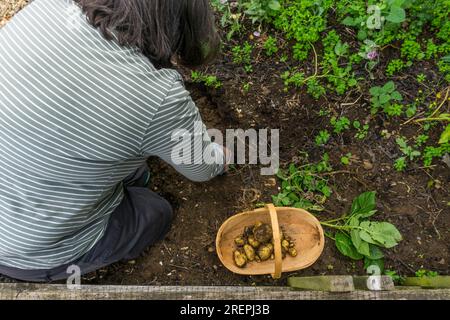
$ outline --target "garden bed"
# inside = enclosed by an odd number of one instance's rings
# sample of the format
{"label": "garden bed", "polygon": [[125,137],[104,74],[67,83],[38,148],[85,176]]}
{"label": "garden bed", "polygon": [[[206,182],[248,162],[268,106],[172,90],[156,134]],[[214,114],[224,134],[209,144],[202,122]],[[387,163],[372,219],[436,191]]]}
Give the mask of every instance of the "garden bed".
{"label": "garden bed", "polygon": [[[450,174],[448,157],[438,157],[429,167],[418,161],[410,163],[402,172],[394,168],[395,161],[403,155],[396,140],[400,135],[411,142],[424,127],[405,116],[390,117],[381,112],[371,114],[370,88],[393,80],[406,105],[411,104],[419,97],[418,112],[425,115],[429,104],[435,102],[448,111],[450,104],[444,99],[449,87],[432,59],[421,61],[390,77],[383,73],[388,62],[400,56],[397,49],[388,46],[379,50],[380,62],[372,71],[374,79],[369,78],[363,64],[353,69],[358,79],[358,86],[350,88],[341,95],[329,90],[317,99],[308,94],[305,87],[287,87],[280,75],[295,68],[300,68],[308,74],[314,74],[316,67],[313,52],[302,63],[292,58],[291,45],[279,31],[270,28],[254,33],[256,27],[243,20],[242,32],[226,42],[222,55],[209,66],[201,70],[202,74],[216,77],[221,84],[215,88],[183,71],[187,84],[207,126],[223,130],[229,128],[280,129],[280,166],[285,169],[291,164],[318,163],[327,152],[332,170],[326,173],[331,194],[322,205],[325,210],[313,212],[320,221],[337,218],[349,209],[354,198],[365,191],[377,191],[377,219],[387,221],[395,225],[404,238],[399,245],[385,252],[385,269],[393,270],[402,275],[412,275],[420,269],[432,270],[441,274],[449,274],[449,249],[450,211],[449,202]],[[266,202],[273,202],[272,197],[282,191],[279,178],[271,176],[260,176],[260,166],[237,165],[226,175],[207,183],[193,183],[183,178],[167,165],[156,159],[149,159],[152,176],[151,189],[169,199],[174,207],[176,216],[171,230],[165,240],[147,250],[135,261],[121,262],[84,277],[84,284],[161,285],[284,285],[287,274],[278,281],[266,276],[245,277],[232,274],[222,266],[215,253],[215,235],[222,222],[235,213],[255,208]],[[326,239],[325,249],[319,260],[309,269],[289,274],[303,275],[365,274],[363,261],[355,261],[343,256],[337,249],[333,240]],[[353,128],[337,133],[332,133],[335,128],[330,122],[332,116],[370,124],[363,139],[354,138],[359,129]],[[251,57],[252,72],[248,72],[233,60],[233,48],[248,42],[253,46]],[[275,38],[280,50],[269,57],[265,53],[264,45],[268,34]],[[351,29],[336,25],[342,37],[352,47],[357,45]],[[428,140],[436,143],[442,131],[442,125],[436,125],[427,131]],[[315,137],[325,129],[332,135],[324,144],[316,143]],[[315,49],[320,57],[322,48],[319,43]],[[419,74],[425,77],[427,81],[417,82]],[[328,31],[334,28],[331,23]]]}

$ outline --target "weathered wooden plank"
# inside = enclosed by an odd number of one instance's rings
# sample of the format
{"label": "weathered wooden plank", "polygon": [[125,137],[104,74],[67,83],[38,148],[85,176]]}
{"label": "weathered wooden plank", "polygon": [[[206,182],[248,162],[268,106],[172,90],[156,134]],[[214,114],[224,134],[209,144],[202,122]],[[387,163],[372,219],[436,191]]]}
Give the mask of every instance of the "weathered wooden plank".
{"label": "weathered wooden plank", "polygon": [[162,300],[166,299],[187,300],[279,300],[287,299],[292,300],[379,300],[384,299],[388,300],[407,299],[441,299],[450,300],[450,289],[429,290],[425,289],[413,290],[373,291],[356,291],[344,293],[313,291],[300,291],[292,290],[286,287],[266,287],[206,286],[202,287],[186,286],[182,287],[176,286],[83,286],[79,289],[69,291],[65,285],[32,284],[26,283],[13,283],[11,284],[0,284],[0,299],[9,299],[28,300],[33,299],[46,300],[50,299],[57,300],[61,299],[74,300],[99,300],[116,299],[139,300]]}
{"label": "weathered wooden plank", "polygon": [[394,283],[391,277],[382,275],[383,276],[353,276],[353,281],[355,289],[360,290],[368,290],[377,291],[390,290],[394,290]]}
{"label": "weathered wooden plank", "polygon": [[314,276],[312,277],[292,277],[288,278],[288,285],[294,289],[307,290],[313,290],[335,292],[347,292],[354,291],[354,287],[353,280],[351,276]]}

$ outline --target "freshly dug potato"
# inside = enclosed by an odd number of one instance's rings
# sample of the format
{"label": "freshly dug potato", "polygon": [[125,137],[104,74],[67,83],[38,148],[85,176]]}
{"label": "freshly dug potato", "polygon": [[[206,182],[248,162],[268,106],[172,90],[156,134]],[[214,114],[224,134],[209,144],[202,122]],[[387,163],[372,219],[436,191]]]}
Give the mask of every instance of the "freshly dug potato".
{"label": "freshly dug potato", "polygon": [[[259,263],[270,259],[274,260],[274,239],[271,225],[258,221],[253,225],[244,227],[243,234],[234,239],[236,249],[233,253],[234,262],[238,267],[243,268],[250,262],[255,261]],[[297,257],[298,253],[295,247],[295,243],[291,239],[286,233],[282,226],[280,229],[280,241],[282,258],[285,259],[288,255],[292,257]]]}
{"label": "freshly dug potato", "polygon": [[244,251],[248,261],[254,261],[255,259],[255,252],[254,248],[250,245],[249,244],[245,244],[244,247]]}
{"label": "freshly dug potato", "polygon": [[259,241],[258,241],[253,237],[255,236],[250,235],[247,240],[250,245],[254,248],[256,249],[258,248],[260,244]]}
{"label": "freshly dug potato", "polygon": [[237,237],[236,237],[234,241],[237,246],[240,247],[244,246],[245,245],[245,241],[243,237],[241,236]]}
{"label": "freshly dug potato", "polygon": [[262,261],[266,261],[267,260],[271,257],[272,251],[272,250],[268,243],[267,245],[261,245],[258,250],[258,255]]}
{"label": "freshly dug potato", "polygon": [[245,253],[240,252],[239,250],[235,250],[233,254],[234,255],[234,259],[236,266],[242,268],[246,265],[247,261],[247,259]]}
{"label": "freshly dug potato", "polygon": [[261,224],[259,225],[254,227],[253,232],[254,238],[261,243],[265,243],[270,242],[273,236],[273,234],[271,226],[267,224]]}
{"label": "freshly dug potato", "polygon": [[282,249],[285,251],[289,251],[290,245],[289,241],[286,240],[282,240],[281,245]]}
{"label": "freshly dug potato", "polygon": [[289,248],[288,252],[291,257],[296,257],[298,253],[297,254],[297,250],[293,247],[292,247],[290,248]]}

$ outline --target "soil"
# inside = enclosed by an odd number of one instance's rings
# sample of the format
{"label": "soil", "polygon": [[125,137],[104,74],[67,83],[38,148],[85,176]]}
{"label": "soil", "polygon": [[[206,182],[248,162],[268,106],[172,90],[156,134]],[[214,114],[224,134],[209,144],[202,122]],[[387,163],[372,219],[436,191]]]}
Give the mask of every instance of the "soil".
{"label": "soil", "polygon": [[[396,225],[404,238],[397,247],[386,251],[385,267],[405,275],[413,275],[420,267],[449,275],[450,211],[449,203],[450,169],[443,161],[436,160],[430,169],[421,168],[419,163],[409,166],[406,172],[401,173],[393,170],[393,161],[400,156],[394,137],[387,139],[380,136],[383,129],[410,137],[417,133],[418,126],[411,124],[400,126],[403,121],[391,120],[381,115],[370,116],[368,96],[361,96],[359,92],[367,92],[371,86],[384,82],[382,74],[377,74],[377,83],[367,78],[365,70],[359,70],[364,79],[360,84],[362,89],[349,92],[342,96],[330,94],[318,101],[314,100],[302,89],[284,91],[284,85],[279,75],[290,66],[278,61],[282,51],[270,59],[256,49],[251,75],[232,63],[228,52],[201,71],[215,75],[224,83],[219,90],[192,83],[186,71],[186,83],[208,127],[223,130],[227,128],[255,129],[264,128],[280,129],[280,167],[299,160],[299,151],[309,152],[311,162],[318,161],[324,152],[328,152],[333,170],[337,173],[329,176],[333,192],[326,204],[327,211],[315,214],[321,220],[338,217],[350,207],[353,198],[364,191],[377,191],[378,217]],[[118,263],[86,276],[83,283],[98,284],[158,285],[264,285],[285,284],[287,275],[365,274],[362,262],[353,262],[339,253],[332,240],[326,239],[324,252],[317,262],[307,269],[285,275],[276,281],[267,276],[250,277],[234,275],[222,266],[215,252],[215,237],[220,225],[233,214],[255,208],[262,203],[271,202],[271,196],[279,192],[279,181],[272,176],[260,176],[260,165],[238,165],[229,173],[206,183],[193,183],[182,177],[171,167],[157,159],[149,159],[152,176],[151,189],[167,198],[172,203],[176,215],[171,229],[164,241],[148,249],[136,260]],[[430,87],[436,91],[443,90],[435,65],[425,63],[406,70],[396,81],[398,87],[407,100],[412,101],[420,88],[426,92]],[[316,146],[313,139],[319,131],[329,127],[329,117],[319,116],[322,109],[331,111],[331,115],[346,116],[350,119],[370,118],[370,129],[366,140],[354,139],[354,130],[340,135],[334,134],[325,147]],[[418,73],[425,73],[430,81],[420,87],[415,79]],[[349,166],[341,165],[340,157],[350,152],[353,156]],[[393,56],[388,47],[382,56],[382,62]],[[310,73],[314,70],[313,60],[302,67]],[[251,84],[248,92],[242,91],[242,85],[247,82]],[[431,132],[435,141],[440,131],[436,128]],[[429,187],[428,182],[434,180],[438,187]]]}

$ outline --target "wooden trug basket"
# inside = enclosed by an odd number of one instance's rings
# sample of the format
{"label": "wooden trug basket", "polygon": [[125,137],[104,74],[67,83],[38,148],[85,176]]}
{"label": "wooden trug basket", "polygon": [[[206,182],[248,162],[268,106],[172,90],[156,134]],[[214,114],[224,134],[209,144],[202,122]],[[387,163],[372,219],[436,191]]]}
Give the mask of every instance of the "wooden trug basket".
{"label": "wooden trug basket", "polygon": [[[233,216],[224,222],[217,233],[216,242],[216,249],[219,259],[226,268],[235,273],[243,275],[256,275],[271,274],[273,278],[277,279],[281,277],[282,272],[287,272],[294,271],[306,268],[310,266],[318,259],[322,252],[324,247],[324,233],[319,221],[310,213],[302,209],[287,207],[276,207],[272,204],[267,204],[265,207],[251,211],[244,212]],[[272,225],[274,244],[274,260],[269,260],[261,262],[250,262],[243,268],[237,267],[234,262],[233,251],[237,248],[233,240],[242,234],[246,226],[251,226],[258,221]],[[295,257],[287,256],[283,261],[281,250],[279,227],[281,224],[286,234],[294,240],[298,255]]]}

